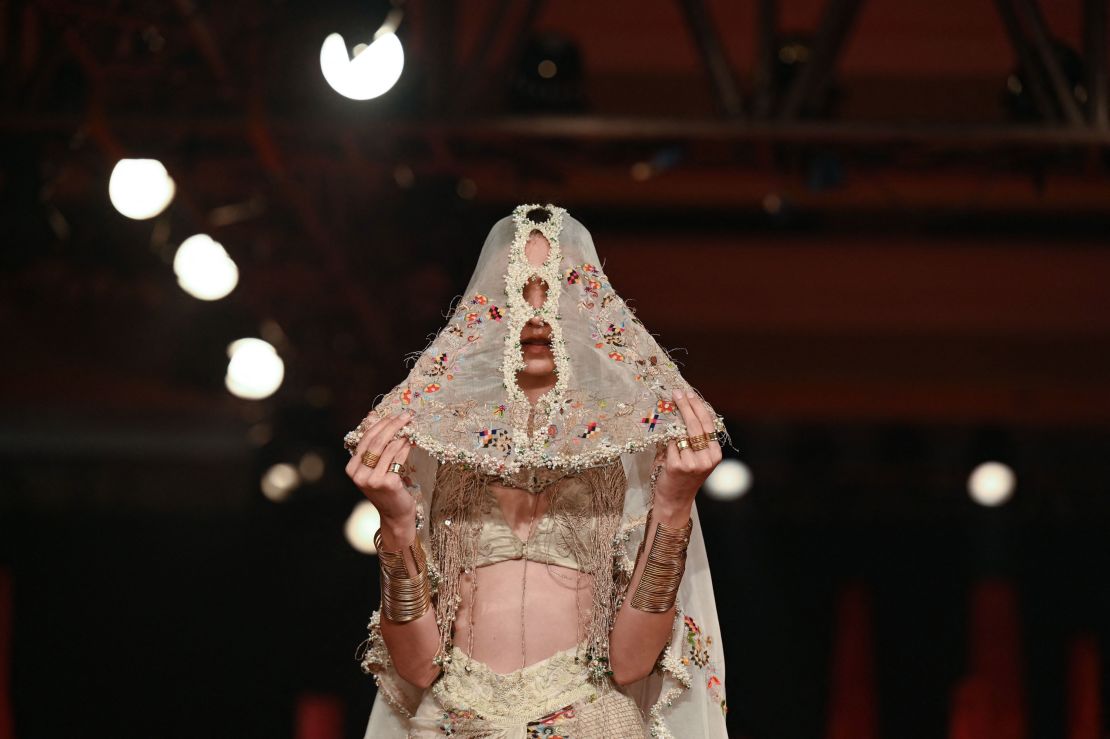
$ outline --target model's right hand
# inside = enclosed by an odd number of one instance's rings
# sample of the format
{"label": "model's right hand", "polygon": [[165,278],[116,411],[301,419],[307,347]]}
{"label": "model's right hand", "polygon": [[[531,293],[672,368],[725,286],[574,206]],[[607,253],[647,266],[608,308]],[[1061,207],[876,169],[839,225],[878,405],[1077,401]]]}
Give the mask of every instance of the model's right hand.
{"label": "model's right hand", "polygon": [[[396,434],[413,418],[411,411],[403,411],[389,418],[377,420],[376,414],[371,414],[372,425],[367,428],[345,469],[348,475],[359,489],[380,512],[383,528],[412,525],[415,519],[415,499],[405,488],[400,474],[387,470],[393,462],[404,464],[413,443]],[[380,455],[376,465],[372,468],[363,463],[362,458],[367,451]]]}

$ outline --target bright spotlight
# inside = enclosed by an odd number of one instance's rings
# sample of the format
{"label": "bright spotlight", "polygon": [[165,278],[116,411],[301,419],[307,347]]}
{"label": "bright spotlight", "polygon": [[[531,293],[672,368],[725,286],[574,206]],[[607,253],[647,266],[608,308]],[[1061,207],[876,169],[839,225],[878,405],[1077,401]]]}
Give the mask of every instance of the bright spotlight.
{"label": "bright spotlight", "polygon": [[973,470],[968,480],[968,490],[971,497],[976,503],[985,506],[998,506],[1009,500],[1013,493],[1016,481],[1016,477],[1012,469],[1003,463],[991,461],[980,464]]}
{"label": "bright spotlight", "polygon": [[154,159],[125,159],[118,160],[111,173],[109,183],[109,197],[114,207],[124,216],[138,220],[143,220],[155,217],[165,209],[173,199],[175,192],[175,184],[162,163]]}
{"label": "bright spotlight", "polygon": [[279,463],[270,467],[264,474],[261,481],[261,489],[264,495],[269,499],[276,502],[280,502],[286,499],[289,495],[301,482],[297,469],[288,463]]}
{"label": "bright spotlight", "polygon": [[376,554],[376,548],[374,544],[374,535],[380,526],[380,513],[370,501],[361,501],[356,505],[345,524],[345,535],[352,547],[358,551],[367,554]]}
{"label": "bright spotlight", "polygon": [[284,365],[275,348],[269,343],[257,338],[244,338],[231,343],[228,348],[229,361],[225,381],[226,388],[236,396],[249,399],[262,399],[272,394],[280,387],[284,374]]}
{"label": "bright spotlight", "polygon": [[188,238],[179,245],[174,257],[173,268],[181,288],[194,297],[203,300],[216,300],[224,297],[232,291],[237,284],[239,272],[237,266],[222,245],[205,234],[198,234]]}
{"label": "bright spotlight", "polygon": [[360,44],[355,47],[353,59],[349,54],[347,44],[339,33],[330,34],[324,41],[320,53],[321,70],[328,84],[339,94],[354,100],[368,100],[379,96],[391,89],[400,77],[404,63],[404,55],[401,43],[395,34],[388,32],[378,35],[370,45]]}
{"label": "bright spotlight", "polygon": [[709,497],[719,500],[734,500],[746,493],[751,486],[752,476],[748,467],[739,460],[731,458],[726,458],[721,461],[706,480],[704,484]]}

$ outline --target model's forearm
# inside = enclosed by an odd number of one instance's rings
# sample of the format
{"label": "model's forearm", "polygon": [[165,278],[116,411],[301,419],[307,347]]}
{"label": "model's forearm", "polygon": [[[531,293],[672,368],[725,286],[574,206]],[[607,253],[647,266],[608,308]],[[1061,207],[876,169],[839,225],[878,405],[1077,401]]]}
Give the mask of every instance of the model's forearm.
{"label": "model's forearm", "polygon": [[[675,613],[674,606],[660,614],[633,608],[631,604],[653,545],[645,543],[644,549],[639,555],[626,596],[616,618],[610,637],[610,667],[613,673],[613,681],[620,685],[626,685],[650,674],[663,649],[670,640]],[[690,519],[691,504],[668,505],[658,502],[653,510],[649,529],[645,531],[645,542],[654,542],[655,530],[660,522],[673,527],[685,526]]]}
{"label": "model's forearm", "polygon": [[[439,674],[440,669],[433,661],[440,647],[439,631],[435,618],[435,610],[433,604],[420,616],[412,620],[400,623],[389,620],[384,612],[380,621],[380,629],[391,659],[400,677],[416,686],[425,688],[431,685]],[[383,519],[381,529],[381,544],[386,551],[403,551],[406,569],[411,577],[417,575],[418,567],[409,549],[416,537],[415,521],[411,516],[398,521]]]}
{"label": "model's forearm", "polygon": [[439,632],[435,620],[434,608],[429,608],[421,617],[403,624],[393,623],[382,617],[380,623],[381,633],[395,668],[402,679],[418,687],[427,688],[433,683],[440,673],[440,669],[433,661],[439,649]]}

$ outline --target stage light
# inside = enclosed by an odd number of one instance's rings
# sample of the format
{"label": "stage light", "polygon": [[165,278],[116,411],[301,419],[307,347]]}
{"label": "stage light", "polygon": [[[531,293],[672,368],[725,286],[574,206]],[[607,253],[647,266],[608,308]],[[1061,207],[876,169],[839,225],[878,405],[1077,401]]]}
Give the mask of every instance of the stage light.
{"label": "stage light", "polygon": [[269,343],[257,338],[244,338],[231,343],[228,348],[229,361],[225,381],[226,388],[236,396],[249,399],[260,399],[270,396],[280,387],[284,374],[284,365],[275,348]]}
{"label": "stage light", "polygon": [[[774,62],[770,69],[773,94],[772,99],[783,101],[797,78],[806,74],[807,67],[815,61],[814,52],[817,40],[807,34],[786,32],[778,35]],[[834,117],[837,112],[837,104],[841,96],[840,85],[835,70],[827,75],[825,84],[814,90],[807,101],[796,111],[801,117],[820,120]]]}
{"label": "stage light", "polygon": [[721,461],[704,483],[707,494],[711,497],[718,500],[734,500],[742,496],[750,489],[752,482],[752,476],[749,468],[739,460],[731,458],[726,458]]}
{"label": "stage light", "polygon": [[583,55],[577,39],[551,32],[542,32],[525,39],[519,56],[514,62],[514,71],[510,81],[509,97],[510,108],[518,111],[564,113],[585,110],[584,69]]}
{"label": "stage light", "polygon": [[973,470],[968,480],[968,491],[973,500],[983,506],[997,506],[1003,504],[1011,498],[1015,487],[1016,477],[1013,471],[1003,463],[991,461],[980,464]]}
{"label": "stage light", "polygon": [[109,182],[109,198],[118,212],[127,217],[137,220],[143,220],[155,217],[169,205],[175,195],[175,184],[162,163],[154,159],[120,159],[113,168]]}
{"label": "stage light", "polygon": [[223,246],[205,234],[198,234],[188,238],[179,245],[174,257],[173,268],[181,288],[194,297],[203,300],[216,300],[224,297],[234,289],[238,280],[238,268]]}
{"label": "stage light", "polygon": [[376,548],[374,544],[374,535],[380,526],[380,514],[374,505],[368,501],[360,501],[354,508],[347,520],[344,529],[346,537],[351,546],[358,551],[367,554],[376,554]]}
{"label": "stage light", "polygon": [[398,164],[393,171],[393,175],[396,185],[403,189],[409,189],[415,184],[415,174],[411,167],[406,164]]}
{"label": "stage light", "polygon": [[289,495],[301,482],[297,469],[288,463],[279,463],[270,467],[263,476],[261,482],[261,490],[266,497],[275,502],[280,502],[286,499]]}
{"label": "stage light", "polygon": [[334,90],[345,97],[356,100],[367,100],[380,96],[393,87],[402,73],[404,62],[403,48],[395,33],[380,31],[370,45],[360,44],[355,47],[351,56],[343,36],[337,33],[330,34],[324,41],[320,53],[320,66],[325,79]]}
{"label": "stage light", "polygon": [[301,477],[308,482],[315,482],[321,479],[324,473],[325,467],[325,462],[321,455],[315,452],[305,452],[300,461],[298,467]]}
{"label": "stage light", "polygon": [[462,199],[467,200],[471,200],[477,195],[477,186],[473,179],[467,178],[463,178],[458,181],[456,188],[456,194]]}
{"label": "stage light", "polygon": [[761,202],[764,209],[768,214],[775,215],[779,214],[782,210],[783,206],[783,200],[778,194],[773,192],[765,195]]}

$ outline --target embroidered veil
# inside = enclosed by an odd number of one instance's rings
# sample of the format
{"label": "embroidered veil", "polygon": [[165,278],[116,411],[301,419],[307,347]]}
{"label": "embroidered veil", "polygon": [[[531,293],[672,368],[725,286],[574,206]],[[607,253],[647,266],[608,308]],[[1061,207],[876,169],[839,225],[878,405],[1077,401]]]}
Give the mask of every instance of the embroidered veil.
{"label": "embroidered veil", "polygon": [[[564,476],[620,461],[627,487],[620,524],[612,544],[613,569],[627,585],[643,537],[650,500],[650,478],[659,446],[686,433],[680,414],[671,399],[672,389],[691,390],[672,360],[614,290],[601,267],[589,230],[562,207],[532,204],[519,206],[490,229],[469,285],[443,328],[416,360],[407,378],[375,404],[371,413],[384,417],[407,408],[416,413],[401,433],[415,441],[406,466],[405,484],[417,499],[418,535],[430,547],[429,527],[423,524],[432,510],[437,466],[456,462],[534,493]],[[707,558],[695,507],[693,528],[670,641],[652,675],[622,690],[636,699],[647,719],[651,737],[726,737],[723,653]],[[421,691],[400,678],[393,669],[379,631],[376,611],[360,658],[364,669],[373,674],[379,688],[366,735],[368,739],[399,739],[407,735],[406,721],[422,697]],[[537,314],[550,326],[557,381],[532,407],[515,378],[524,365],[519,339],[524,324]],[[524,257],[525,242],[537,230],[549,241],[547,259],[538,267]],[[524,300],[525,283],[536,275],[546,284],[546,299],[539,309]],[[346,435],[344,444],[352,454],[364,430],[363,423]],[[432,571],[433,585],[452,574]],[[723,421],[713,412],[718,430],[724,432]],[[454,618],[452,608],[442,620]]]}

